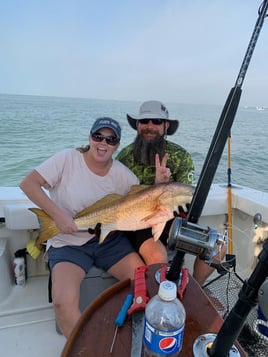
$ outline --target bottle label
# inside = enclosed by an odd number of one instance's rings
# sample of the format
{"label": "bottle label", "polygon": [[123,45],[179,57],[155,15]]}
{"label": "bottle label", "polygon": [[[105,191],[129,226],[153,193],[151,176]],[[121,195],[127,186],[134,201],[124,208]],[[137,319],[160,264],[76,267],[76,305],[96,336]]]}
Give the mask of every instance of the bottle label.
{"label": "bottle label", "polygon": [[16,285],[20,286],[24,286],[25,284],[25,272],[24,259],[22,258],[18,258],[14,260],[13,266],[15,278],[15,281]]}
{"label": "bottle label", "polygon": [[153,326],[146,320],[145,323],[144,338],[144,342],[148,349],[152,351],[157,354],[163,355],[167,355],[167,356],[172,354],[177,353],[181,350],[183,342],[184,330],[184,323],[179,329],[173,330],[165,330],[159,329]]}

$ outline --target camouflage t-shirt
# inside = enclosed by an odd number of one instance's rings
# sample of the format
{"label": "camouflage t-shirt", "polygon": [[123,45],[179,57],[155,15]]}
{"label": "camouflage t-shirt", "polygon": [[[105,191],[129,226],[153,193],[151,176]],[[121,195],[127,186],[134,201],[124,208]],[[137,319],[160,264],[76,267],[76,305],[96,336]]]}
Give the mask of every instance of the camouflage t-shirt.
{"label": "camouflage t-shirt", "polygon": [[[167,166],[171,172],[170,182],[180,182],[188,184],[194,184],[194,164],[192,159],[190,155],[184,148],[177,144],[173,143],[169,141],[165,141],[165,152],[169,154],[167,162]],[[133,172],[139,179],[141,184],[151,185],[155,183],[155,166],[146,166],[142,164],[137,163],[134,159],[133,152],[133,143],[132,143],[121,150],[115,158],[120,161],[133,171]]]}

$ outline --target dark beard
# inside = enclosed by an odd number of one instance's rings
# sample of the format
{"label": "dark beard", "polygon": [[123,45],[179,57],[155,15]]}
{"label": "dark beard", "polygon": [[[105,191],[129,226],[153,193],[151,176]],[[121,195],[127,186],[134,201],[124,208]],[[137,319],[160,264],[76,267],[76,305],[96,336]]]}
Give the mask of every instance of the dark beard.
{"label": "dark beard", "polygon": [[[138,134],[134,142],[133,150],[134,160],[140,164],[142,164],[148,166],[155,166],[155,154],[158,153],[160,157],[161,161],[165,153],[165,141],[164,136],[159,135],[154,139],[150,141],[147,141],[143,139],[141,135]],[[143,131],[145,133],[146,131],[147,130]]]}

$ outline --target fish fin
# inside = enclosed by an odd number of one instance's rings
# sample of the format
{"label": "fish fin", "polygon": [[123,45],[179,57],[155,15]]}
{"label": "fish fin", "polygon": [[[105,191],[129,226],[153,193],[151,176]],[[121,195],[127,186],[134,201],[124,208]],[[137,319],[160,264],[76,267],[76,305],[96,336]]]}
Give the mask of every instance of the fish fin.
{"label": "fish fin", "polygon": [[84,209],[76,214],[75,218],[79,218],[89,214],[97,210],[98,209],[105,208],[112,203],[119,200],[120,199],[125,196],[123,196],[118,194],[110,194],[97,201],[92,205]]}
{"label": "fish fin", "polygon": [[158,204],[155,208],[152,214],[148,215],[141,220],[145,221],[151,226],[170,219],[173,217],[173,211],[170,211],[166,206]]}
{"label": "fish fin", "polygon": [[128,195],[137,193],[147,188],[152,187],[149,185],[145,185],[142,184],[138,185],[132,185],[130,191],[129,190]]}
{"label": "fish fin", "polygon": [[103,243],[103,242],[111,231],[112,231],[111,229],[107,229],[107,225],[106,228],[102,229],[101,228],[101,232],[99,238],[99,242],[100,244]]}
{"label": "fish fin", "polygon": [[153,218],[155,216],[156,212],[155,212],[151,214],[146,216],[142,219],[142,221],[146,221],[146,222]]}
{"label": "fish fin", "polygon": [[37,215],[40,227],[39,234],[35,244],[37,247],[60,232],[54,221],[46,212],[39,208],[30,208],[28,209]]}
{"label": "fish fin", "polygon": [[157,241],[161,235],[164,229],[166,222],[163,222],[152,226],[152,232],[154,240],[155,241]]}

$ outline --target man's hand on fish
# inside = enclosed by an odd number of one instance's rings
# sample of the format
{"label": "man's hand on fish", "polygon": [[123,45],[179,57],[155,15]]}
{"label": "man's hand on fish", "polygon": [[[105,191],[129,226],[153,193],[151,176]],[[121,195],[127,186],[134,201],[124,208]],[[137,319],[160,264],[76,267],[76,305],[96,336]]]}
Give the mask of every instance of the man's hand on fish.
{"label": "man's hand on fish", "polygon": [[169,182],[169,181],[171,174],[170,169],[167,167],[166,166],[167,160],[169,155],[166,153],[163,158],[161,163],[160,161],[159,154],[156,154],[155,157],[155,182],[156,184],[160,183],[164,183]]}
{"label": "man's hand on fish", "polygon": [[174,212],[174,217],[180,217],[185,219],[187,218],[190,206],[190,203],[186,203],[185,207],[182,206],[178,206],[178,211],[174,211],[173,214]]}

